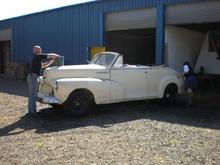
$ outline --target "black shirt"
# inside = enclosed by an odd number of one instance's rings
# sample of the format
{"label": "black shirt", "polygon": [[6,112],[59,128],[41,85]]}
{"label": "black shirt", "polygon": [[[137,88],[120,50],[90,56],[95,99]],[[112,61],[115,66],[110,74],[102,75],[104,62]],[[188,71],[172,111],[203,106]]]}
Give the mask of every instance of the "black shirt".
{"label": "black shirt", "polygon": [[38,76],[41,75],[42,66],[41,65],[42,60],[43,60],[47,59],[48,55],[46,54],[40,53],[42,54],[34,55],[34,56],[32,60],[31,67],[31,68],[30,72],[33,73],[37,74]]}

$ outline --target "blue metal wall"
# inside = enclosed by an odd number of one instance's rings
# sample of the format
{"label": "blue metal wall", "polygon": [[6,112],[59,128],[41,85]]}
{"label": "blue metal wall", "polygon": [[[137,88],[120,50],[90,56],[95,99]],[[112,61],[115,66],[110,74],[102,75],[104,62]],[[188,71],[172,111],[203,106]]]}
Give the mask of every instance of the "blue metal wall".
{"label": "blue metal wall", "polygon": [[0,22],[0,29],[8,28],[12,28],[12,60],[16,62],[26,62],[30,60],[32,56],[32,46],[37,44],[42,46],[43,50],[46,52],[56,52],[65,56],[65,64],[75,64],[86,63],[87,59],[87,53],[86,51],[88,46],[103,46],[104,26],[104,13],[133,9],[140,8],[157,7],[157,38],[156,63],[162,63],[163,55],[164,29],[164,5],[171,5],[179,3],[187,3],[198,2],[202,0],[102,0],[98,1],[82,4],[66,7],[48,11],[15,18],[3,21]]}

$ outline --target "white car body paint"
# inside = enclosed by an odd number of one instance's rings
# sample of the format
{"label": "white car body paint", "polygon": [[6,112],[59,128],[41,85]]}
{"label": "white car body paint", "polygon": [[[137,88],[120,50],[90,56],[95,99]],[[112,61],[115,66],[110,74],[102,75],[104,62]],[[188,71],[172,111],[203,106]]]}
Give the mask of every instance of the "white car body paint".
{"label": "white car body paint", "polygon": [[91,63],[86,65],[72,65],[57,67],[51,67],[46,69],[43,74],[39,81],[39,92],[38,96],[41,101],[47,103],[52,104],[53,100],[57,104],[63,104],[67,99],[70,94],[76,90],[84,89],[88,90],[93,94],[95,103],[98,104],[102,104],[126,101],[139,100],[149,99],[156,98],[162,98],[165,89],[168,84],[175,84],[178,88],[178,93],[181,93],[183,88],[183,79],[177,78],[177,73],[173,70],[167,67],[163,66],[154,66],[132,65],[123,65],[122,60],[123,56],[117,53],[109,52],[103,52],[96,55]]}

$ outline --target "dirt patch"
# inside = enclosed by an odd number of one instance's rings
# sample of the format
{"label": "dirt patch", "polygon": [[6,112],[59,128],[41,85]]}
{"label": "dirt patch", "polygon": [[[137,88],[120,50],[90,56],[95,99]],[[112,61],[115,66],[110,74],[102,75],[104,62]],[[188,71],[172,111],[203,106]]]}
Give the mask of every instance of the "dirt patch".
{"label": "dirt patch", "polygon": [[46,105],[38,104],[38,116],[34,118],[26,117],[25,114],[27,110],[27,87],[25,81],[18,81],[0,78],[0,164],[67,164],[106,165],[104,164],[118,165],[175,164],[194,164],[216,164],[220,164],[220,108],[219,104],[220,96],[219,91],[210,89],[205,91],[200,91],[196,97],[196,107],[192,108],[184,108],[183,98],[179,98],[176,105],[169,107],[163,107],[155,103],[141,101],[99,106],[95,107],[94,111],[84,117],[78,118],[74,118],[64,115],[61,110],[55,110]]}

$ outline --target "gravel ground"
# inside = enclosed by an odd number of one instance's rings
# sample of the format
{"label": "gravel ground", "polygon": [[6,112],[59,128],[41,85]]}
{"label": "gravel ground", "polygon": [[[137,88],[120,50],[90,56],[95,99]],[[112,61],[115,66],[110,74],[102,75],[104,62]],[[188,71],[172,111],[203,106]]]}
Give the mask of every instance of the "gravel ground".
{"label": "gravel ground", "polygon": [[62,164],[85,165],[155,165],[161,164],[168,165],[184,164],[187,165],[198,165],[202,164],[213,165],[220,165],[220,107],[218,102],[220,99],[220,90],[216,90],[211,89],[199,92],[196,97],[196,107],[192,108],[185,108],[182,99],[184,98],[179,98],[177,104],[171,107],[163,107],[154,102],[149,102],[143,101],[97,106],[94,111],[84,117],[78,118],[69,117],[63,114],[61,110],[55,110],[46,105],[38,104],[38,117],[32,118],[25,116],[27,109],[27,87],[25,81],[9,80],[0,78],[0,164]]}

